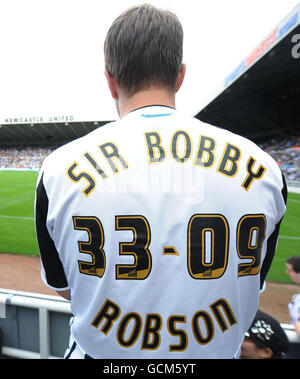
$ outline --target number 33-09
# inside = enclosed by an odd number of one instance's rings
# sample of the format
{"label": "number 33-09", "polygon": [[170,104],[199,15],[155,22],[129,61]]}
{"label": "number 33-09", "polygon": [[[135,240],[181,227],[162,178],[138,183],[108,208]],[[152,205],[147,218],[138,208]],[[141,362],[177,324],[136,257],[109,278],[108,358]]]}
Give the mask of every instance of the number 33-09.
{"label": "number 33-09", "polygon": [[[187,230],[187,268],[191,277],[195,279],[216,279],[221,277],[226,270],[228,261],[229,241],[229,225],[227,220],[222,214],[196,214],[190,218]],[[134,238],[132,242],[119,242],[119,255],[129,255],[134,257],[134,264],[128,265],[116,265],[116,279],[137,280],[146,279],[150,274],[152,266],[152,257],[149,248],[151,237],[151,231],[149,223],[144,216],[115,216],[115,230],[132,230]],[[244,215],[238,222],[236,232],[236,248],[239,258],[245,262],[238,265],[238,277],[258,274],[260,270],[262,245],[265,238],[266,220],[264,214]],[[92,258],[92,262],[78,261],[79,271],[83,274],[101,277],[104,275],[106,266],[106,256],[103,248],[105,239],[101,221],[96,217],[73,216],[73,225],[75,230],[83,230],[87,232],[89,237],[87,242],[79,241],[78,248],[81,253],[89,254]]]}

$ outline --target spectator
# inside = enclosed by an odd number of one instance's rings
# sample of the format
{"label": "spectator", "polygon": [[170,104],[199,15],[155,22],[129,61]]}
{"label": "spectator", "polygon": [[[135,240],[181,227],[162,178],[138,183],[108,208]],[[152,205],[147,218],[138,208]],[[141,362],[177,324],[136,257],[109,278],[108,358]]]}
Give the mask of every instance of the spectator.
{"label": "spectator", "polygon": [[248,331],[245,336],[245,338],[241,347],[241,353],[240,358],[245,359],[283,359],[289,348],[289,342],[286,334],[278,321],[269,315],[259,310],[258,311]]}
{"label": "spectator", "polygon": [[[297,284],[300,285],[300,256],[291,256],[293,257],[289,257],[286,261],[286,274],[290,276],[291,280]],[[300,336],[300,293],[294,295],[291,303],[289,303],[289,310],[291,321],[293,324],[298,335]]]}

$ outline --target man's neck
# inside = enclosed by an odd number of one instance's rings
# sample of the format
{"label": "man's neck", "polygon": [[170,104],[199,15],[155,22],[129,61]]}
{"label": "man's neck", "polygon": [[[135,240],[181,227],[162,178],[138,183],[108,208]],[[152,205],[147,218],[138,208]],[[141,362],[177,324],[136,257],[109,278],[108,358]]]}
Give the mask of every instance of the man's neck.
{"label": "man's neck", "polygon": [[126,97],[121,92],[117,103],[118,112],[121,119],[127,114],[132,111],[139,108],[152,105],[162,105],[171,107],[175,108],[175,94],[170,93],[169,91],[163,88],[148,88],[150,89],[140,91],[131,97]]}

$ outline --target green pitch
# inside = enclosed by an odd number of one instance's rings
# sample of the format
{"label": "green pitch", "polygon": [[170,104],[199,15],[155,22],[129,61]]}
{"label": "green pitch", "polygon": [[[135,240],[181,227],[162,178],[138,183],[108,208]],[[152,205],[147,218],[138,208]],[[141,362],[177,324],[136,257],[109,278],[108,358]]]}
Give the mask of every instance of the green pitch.
{"label": "green pitch", "polygon": [[32,255],[38,255],[38,248],[35,235],[34,216],[34,204],[35,186],[37,178],[37,172],[26,172],[4,171],[0,171],[0,252],[5,252]]}
{"label": "green pitch", "polygon": [[278,244],[276,254],[269,272],[267,279],[271,281],[287,283],[293,283],[290,279],[285,273],[285,261],[289,256],[296,255],[300,255],[300,194],[289,193],[288,196],[287,206],[287,210],[281,225]]}
{"label": "green pitch", "polygon": [[[0,252],[4,252],[31,255],[38,255],[38,248],[35,235],[34,218],[34,199],[35,187],[38,173],[34,172],[26,172],[0,171]],[[285,273],[285,259],[292,255],[300,255],[300,195],[291,193],[288,195],[287,211],[281,227],[279,240],[276,255],[267,279],[275,282],[292,283],[288,276]]]}

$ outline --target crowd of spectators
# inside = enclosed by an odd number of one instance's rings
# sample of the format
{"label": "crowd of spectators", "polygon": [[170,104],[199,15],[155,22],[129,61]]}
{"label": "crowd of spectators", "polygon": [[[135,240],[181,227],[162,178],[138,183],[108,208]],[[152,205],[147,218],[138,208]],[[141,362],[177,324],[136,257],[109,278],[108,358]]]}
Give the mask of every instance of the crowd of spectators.
{"label": "crowd of spectators", "polygon": [[[258,144],[261,148],[273,157],[284,173],[287,180],[290,181],[296,181],[300,182],[300,136],[281,136]],[[57,146],[37,147],[22,146],[20,147],[0,147],[0,168],[20,168],[39,169],[40,166],[44,158],[50,153],[57,148]]]}
{"label": "crowd of spectators", "polygon": [[300,182],[300,136],[293,135],[291,136],[281,136],[259,144],[260,147],[265,151],[270,154],[280,167],[283,172],[287,181],[296,181]]}
{"label": "crowd of spectators", "polygon": [[55,149],[57,148],[56,146],[38,147],[29,146],[11,147],[0,146],[0,168],[31,169],[38,170],[44,158]]}

